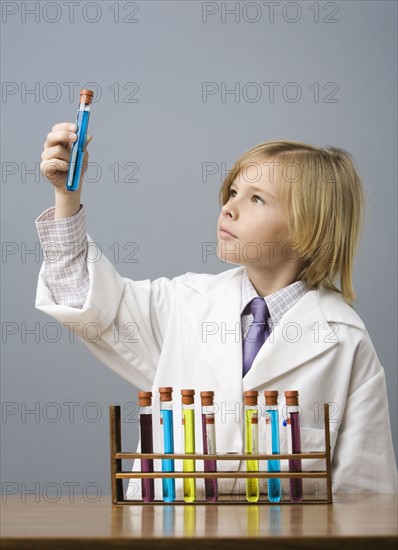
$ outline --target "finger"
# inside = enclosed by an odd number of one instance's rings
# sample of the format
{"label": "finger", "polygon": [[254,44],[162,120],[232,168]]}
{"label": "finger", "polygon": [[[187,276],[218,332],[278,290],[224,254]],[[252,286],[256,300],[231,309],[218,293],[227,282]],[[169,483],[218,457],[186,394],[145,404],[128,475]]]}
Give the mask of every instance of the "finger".
{"label": "finger", "polygon": [[75,132],[77,129],[77,127],[75,123],[65,122],[61,123],[59,123],[55,124],[52,128],[52,131],[70,131]]}
{"label": "finger", "polygon": [[59,143],[65,144],[69,144],[75,142],[77,138],[77,134],[73,132],[65,131],[56,131],[54,132],[50,132],[47,136],[47,138],[44,144],[44,148],[46,149],[54,145],[61,144]]}
{"label": "finger", "polygon": [[66,172],[68,169],[69,163],[65,161],[58,159],[52,159],[48,160],[42,161],[40,165],[40,169],[44,176],[50,178],[58,172]]}
{"label": "finger", "polygon": [[70,150],[62,145],[58,144],[48,148],[43,151],[41,155],[42,160],[48,160],[52,159],[56,160],[58,159],[68,161],[70,157]]}

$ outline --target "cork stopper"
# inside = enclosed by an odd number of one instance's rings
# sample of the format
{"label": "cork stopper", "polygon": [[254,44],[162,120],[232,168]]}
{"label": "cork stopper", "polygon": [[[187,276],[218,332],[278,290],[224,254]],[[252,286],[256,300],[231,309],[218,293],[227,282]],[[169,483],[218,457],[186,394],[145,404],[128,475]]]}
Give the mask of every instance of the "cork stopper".
{"label": "cork stopper", "polygon": [[299,392],[296,390],[292,390],[288,391],[285,391],[286,405],[289,406],[298,406],[298,398]]}
{"label": "cork stopper", "polygon": [[172,394],[173,388],[171,387],[159,387],[160,399],[161,402],[168,401],[172,401]]}
{"label": "cork stopper", "polygon": [[82,89],[80,92],[80,103],[84,102],[86,104],[91,104],[94,94],[94,92],[90,90],[86,89]]}
{"label": "cork stopper", "polygon": [[194,400],[195,390],[191,389],[183,389],[182,391],[181,389],[182,403],[182,404],[189,405],[190,405],[194,403]]}
{"label": "cork stopper", "polygon": [[201,405],[204,406],[212,406],[214,403],[214,392],[212,391],[203,391],[201,392],[200,393],[201,401]]}
{"label": "cork stopper", "polygon": [[265,404],[268,405],[278,405],[278,391],[274,390],[266,390],[268,391],[264,391],[265,400]]}
{"label": "cork stopper", "polygon": [[258,392],[254,390],[249,390],[251,391],[245,391],[244,394],[244,404],[250,406],[257,405],[258,396]]}
{"label": "cork stopper", "polygon": [[138,396],[139,404],[140,407],[146,407],[151,406],[152,402],[152,392],[138,392]]}

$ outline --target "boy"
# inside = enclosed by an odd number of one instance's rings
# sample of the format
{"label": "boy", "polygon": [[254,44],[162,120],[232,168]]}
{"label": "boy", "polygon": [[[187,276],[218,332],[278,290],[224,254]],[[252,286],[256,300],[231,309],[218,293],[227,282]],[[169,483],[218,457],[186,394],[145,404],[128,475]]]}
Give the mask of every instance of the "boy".
{"label": "boy", "polygon": [[[278,390],[282,406],[284,390],[297,389],[300,395],[302,449],[310,451],[324,448],[323,419],[317,408],[325,402],[331,403],[332,472],[335,492],[396,492],[396,470],[391,437],[384,373],[363,323],[349,304],[355,297],[351,279],[355,249],[361,225],[363,202],[362,186],[349,155],[341,149],[324,149],[289,141],[266,142],[249,150],[237,161],[225,180],[220,193],[222,207],[218,222],[218,255],[223,260],[241,266],[216,275],[186,273],[171,280],[163,277],[153,281],[134,281],[120,276],[103,254],[98,261],[90,261],[90,236],[86,236],[84,207],[80,203],[82,181],[76,194],[65,191],[65,178],[75,126],[61,122],[48,134],[42,157],[42,172],[55,187],[55,207],[45,211],[36,222],[46,259],[39,274],[36,307],[70,327],[101,361],[141,390],[153,390],[153,418],[159,418],[158,387],[173,386],[175,409],[179,407],[180,389],[214,390],[216,406],[217,452],[243,451],[242,392],[255,388],[261,397],[266,389]],[[248,364],[243,349],[253,339],[248,332],[257,325],[251,309],[255,298],[266,304],[263,328],[267,335]],[[236,480],[221,482],[221,492],[243,492],[243,485]],[[243,466],[238,461],[218,464],[218,470],[238,469]],[[126,498],[137,498],[139,485],[131,480]],[[175,421],[176,452],[181,451],[181,426]],[[159,426],[154,422],[154,449],[159,448]],[[265,441],[265,422],[259,421],[259,442]],[[88,334],[87,327],[95,327],[95,338]],[[315,469],[322,465],[306,463],[306,468]],[[313,484],[305,484],[305,491],[314,491]],[[200,420],[197,414],[196,433],[200,433]],[[181,485],[177,483],[177,498],[181,498]],[[335,284],[339,277],[341,290]]]}

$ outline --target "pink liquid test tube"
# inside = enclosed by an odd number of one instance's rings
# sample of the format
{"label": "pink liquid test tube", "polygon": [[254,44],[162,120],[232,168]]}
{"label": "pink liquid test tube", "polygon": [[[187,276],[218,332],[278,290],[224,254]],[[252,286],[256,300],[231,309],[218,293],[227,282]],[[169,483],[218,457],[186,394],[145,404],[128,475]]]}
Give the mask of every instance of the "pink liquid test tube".
{"label": "pink liquid test tube", "polygon": [[[138,395],[139,403],[140,425],[141,453],[153,453],[153,439],[152,416],[152,392],[139,392]],[[144,502],[150,502],[154,501],[154,478],[141,478],[142,498]],[[153,459],[141,459],[141,472],[153,472]]]}
{"label": "pink liquid test tube", "polygon": [[[215,420],[214,409],[214,391],[204,391],[200,393],[202,410],[202,428],[203,450],[203,454],[216,454]],[[205,478],[205,496],[207,502],[216,502],[218,498],[217,478]],[[204,472],[217,472],[217,465],[216,460],[204,460]]]}
{"label": "pink liquid test tube", "polygon": [[[300,412],[298,400],[298,395],[299,393],[296,389],[291,391],[285,391],[286,404],[287,408],[287,419],[288,437],[291,443],[291,450],[292,454],[301,453],[300,417]],[[301,478],[290,478],[290,496],[292,502],[301,502],[303,499],[303,483]],[[301,459],[293,460],[289,460],[289,472],[302,472],[302,463]],[[290,444],[288,440],[288,445]]]}

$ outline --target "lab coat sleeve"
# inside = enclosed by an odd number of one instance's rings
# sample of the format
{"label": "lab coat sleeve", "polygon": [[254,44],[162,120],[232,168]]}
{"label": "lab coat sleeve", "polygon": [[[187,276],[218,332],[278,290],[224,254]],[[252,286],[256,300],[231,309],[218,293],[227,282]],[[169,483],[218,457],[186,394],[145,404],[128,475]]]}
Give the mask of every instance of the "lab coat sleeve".
{"label": "lab coat sleeve", "polygon": [[[359,493],[364,492],[397,493],[397,472],[392,441],[386,386],[385,373],[379,362],[370,340],[366,338],[361,344],[357,352],[351,387],[346,401],[343,419],[339,432],[332,462],[334,491],[338,493]],[[358,386],[361,371],[369,373],[375,371],[372,376]]]}
{"label": "lab coat sleeve", "polygon": [[[178,283],[178,277],[172,280],[163,277],[152,282],[149,280],[135,281],[120,276],[112,264],[103,254],[99,255],[97,247],[90,247],[87,259],[87,265],[89,273],[90,285],[84,305],[81,309],[55,303],[46,280],[45,265],[43,264],[39,274],[35,305],[37,309],[49,315],[74,332],[98,359],[122,377],[140,389],[147,390],[151,388],[160,355],[164,334],[167,329],[175,288]],[[89,243],[94,241],[87,235]]]}

